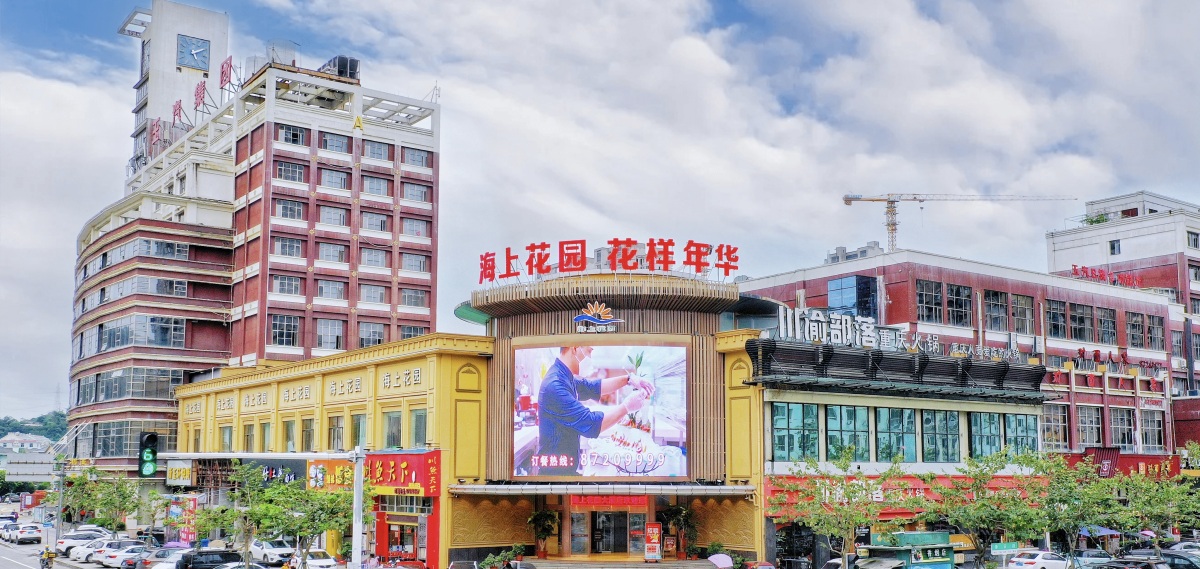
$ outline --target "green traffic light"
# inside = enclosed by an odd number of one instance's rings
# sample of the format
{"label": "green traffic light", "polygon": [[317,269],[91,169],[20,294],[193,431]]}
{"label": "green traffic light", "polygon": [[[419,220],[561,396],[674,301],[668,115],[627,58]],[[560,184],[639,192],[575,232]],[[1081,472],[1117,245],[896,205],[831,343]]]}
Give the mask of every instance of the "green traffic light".
{"label": "green traffic light", "polygon": [[154,463],[143,463],[141,471],[144,476],[149,476],[155,474],[157,470],[157,465]]}

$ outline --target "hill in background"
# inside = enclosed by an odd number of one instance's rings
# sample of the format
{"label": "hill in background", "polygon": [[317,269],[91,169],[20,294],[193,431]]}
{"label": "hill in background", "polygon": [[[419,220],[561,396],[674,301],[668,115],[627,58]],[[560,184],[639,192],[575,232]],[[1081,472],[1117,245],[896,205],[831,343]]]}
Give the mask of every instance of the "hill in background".
{"label": "hill in background", "polygon": [[61,411],[54,411],[31,419],[18,419],[8,416],[0,418],[0,438],[12,432],[17,432],[45,436],[53,442],[60,440],[67,430],[67,423],[66,414]]}

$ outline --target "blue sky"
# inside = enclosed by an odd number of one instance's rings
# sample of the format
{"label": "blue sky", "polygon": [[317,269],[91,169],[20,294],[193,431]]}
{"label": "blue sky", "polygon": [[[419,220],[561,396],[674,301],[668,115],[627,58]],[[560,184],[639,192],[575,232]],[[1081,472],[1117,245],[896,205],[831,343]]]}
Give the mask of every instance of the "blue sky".
{"label": "blue sky", "polygon": [[[586,238],[595,243],[615,237],[695,239],[740,245],[743,275],[763,276],[821,263],[827,250],[885,240],[881,207],[843,205],[840,195],[895,192],[1072,195],[1076,202],[988,202],[900,205],[900,246],[1044,271],[1044,231],[1070,226],[1085,200],[1143,189],[1200,202],[1200,116],[1195,99],[1200,83],[1200,3],[1134,1],[768,0],[711,3],[704,0],[535,0],[430,2],[426,0],[196,0],[194,4],[230,13],[235,63],[255,54],[272,38],[299,42],[303,66],[317,67],[335,53],[359,56],[365,86],[417,98],[441,88],[441,236],[439,330],[474,331],[449,312],[475,286],[479,254],[541,241]],[[0,395],[12,394],[31,381],[64,384],[68,370],[75,237],[86,220],[122,196],[137,48],[115,30],[138,2],[65,0],[0,0],[0,227],[0,309],[16,326],[0,327]],[[18,398],[0,396],[0,414],[35,416],[57,405],[51,389]]]}

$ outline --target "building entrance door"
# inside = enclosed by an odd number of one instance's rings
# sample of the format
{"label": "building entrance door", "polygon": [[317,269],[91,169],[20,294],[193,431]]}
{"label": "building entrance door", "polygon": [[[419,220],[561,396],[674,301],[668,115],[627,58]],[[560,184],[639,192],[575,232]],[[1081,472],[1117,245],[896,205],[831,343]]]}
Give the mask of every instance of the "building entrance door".
{"label": "building entrance door", "polygon": [[592,553],[624,553],[628,551],[628,514],[624,512],[592,512]]}

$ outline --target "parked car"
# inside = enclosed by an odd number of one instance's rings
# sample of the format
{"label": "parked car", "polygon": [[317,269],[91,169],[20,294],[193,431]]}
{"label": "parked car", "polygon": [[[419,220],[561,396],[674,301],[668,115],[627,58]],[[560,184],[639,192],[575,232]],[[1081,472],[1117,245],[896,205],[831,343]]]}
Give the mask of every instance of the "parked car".
{"label": "parked car", "polygon": [[280,539],[273,540],[255,540],[251,543],[250,550],[252,558],[263,564],[277,564],[281,565],[287,562],[291,557],[293,553],[293,548],[286,542]]}
{"label": "parked car", "polygon": [[[184,548],[165,548],[161,549],[148,549],[142,554],[132,559],[132,563],[128,567],[123,564],[121,569],[150,569],[157,564],[165,562],[172,556],[177,554],[181,556],[186,549]],[[171,561],[173,567],[175,561]]]}
{"label": "parked car", "polygon": [[18,529],[13,532],[13,537],[12,541],[19,544],[30,542],[42,543],[43,539],[42,534],[42,526],[39,524],[20,524]]}
{"label": "parked car", "polygon": [[106,536],[90,531],[75,531],[64,535],[56,541],[55,550],[61,554],[68,554],[75,546],[83,545]]}
{"label": "parked car", "polygon": [[1066,557],[1055,552],[1043,551],[1035,551],[1031,552],[1024,552],[1014,556],[1008,565],[1008,569],[1068,569],[1068,563]]}
{"label": "parked car", "polygon": [[[326,551],[318,549],[312,549],[308,553],[306,566],[311,569],[333,569],[336,565],[335,560]],[[301,552],[296,551],[289,560],[290,567],[295,568],[300,568]]]}
{"label": "parked car", "polygon": [[1083,567],[1089,567],[1111,561],[1116,559],[1106,551],[1099,549],[1087,549],[1074,552],[1075,559],[1077,564]]}
{"label": "parked car", "polygon": [[9,537],[10,533],[18,529],[20,524],[13,522],[9,522],[11,523],[6,523],[0,526],[0,539],[3,539],[5,541],[11,541]]}
{"label": "parked car", "polygon": [[189,550],[184,552],[182,556],[176,563],[175,569],[216,569],[216,567],[229,563],[241,562],[241,554],[236,551],[220,549],[203,549],[198,551]]}
{"label": "parked car", "polygon": [[1200,569],[1200,554],[1186,551],[1170,550],[1164,550],[1160,553],[1152,549],[1137,549],[1129,552],[1124,558],[1143,559],[1155,559],[1160,558],[1169,564],[1172,569]]}
{"label": "parked car", "polygon": [[108,541],[108,538],[99,538],[88,543],[74,547],[68,554],[68,559],[75,561],[83,561],[87,555],[88,555],[97,548],[101,547]]}
{"label": "parked car", "polygon": [[1200,542],[1183,541],[1170,546],[1168,549],[1175,551],[1200,551]]}
{"label": "parked car", "polygon": [[82,561],[89,562],[100,563],[104,555],[133,546],[143,546],[140,542],[131,539],[115,540],[108,539],[102,542],[98,547],[94,548],[82,558]]}
{"label": "parked car", "polygon": [[144,545],[138,545],[136,546],[130,546],[118,549],[114,549],[106,552],[99,558],[100,564],[106,567],[118,568],[124,559],[130,559],[147,550]]}
{"label": "parked car", "polygon": [[1170,569],[1170,565],[1163,560],[1147,560],[1125,559],[1113,559],[1115,560],[1094,566],[1092,569]]}
{"label": "parked car", "polygon": [[266,569],[260,565],[252,563],[248,564],[241,561],[230,563],[221,565],[216,569]]}
{"label": "parked car", "polygon": [[176,569],[178,563],[182,558],[184,554],[191,550],[185,549],[180,550],[176,550],[164,559],[160,559],[157,563],[151,565],[149,569]]}

